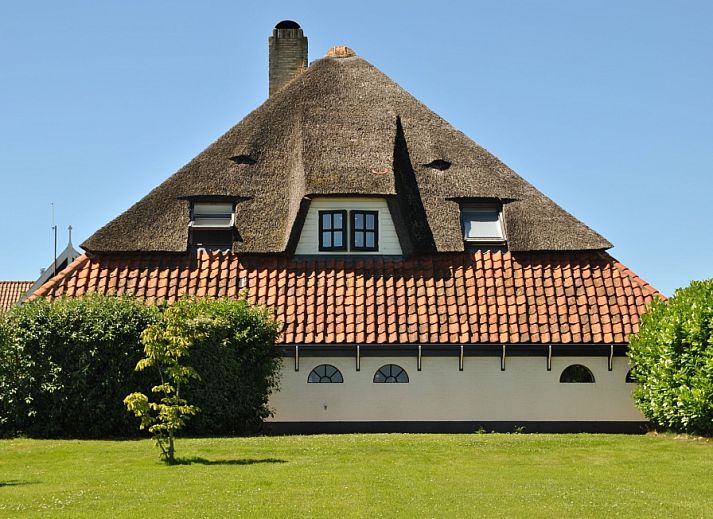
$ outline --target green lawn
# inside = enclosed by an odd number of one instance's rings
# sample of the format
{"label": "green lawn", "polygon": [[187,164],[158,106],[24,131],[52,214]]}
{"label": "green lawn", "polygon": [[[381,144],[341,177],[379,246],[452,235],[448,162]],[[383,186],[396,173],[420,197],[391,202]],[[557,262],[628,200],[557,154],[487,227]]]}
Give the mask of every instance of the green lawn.
{"label": "green lawn", "polygon": [[579,435],[393,435],[339,435],[179,440],[177,452],[187,463],[170,467],[159,462],[152,441],[45,441],[21,439],[0,441],[0,517],[233,517],[242,515],[257,517],[642,517],[713,517],[713,440],[677,439],[671,436]]}

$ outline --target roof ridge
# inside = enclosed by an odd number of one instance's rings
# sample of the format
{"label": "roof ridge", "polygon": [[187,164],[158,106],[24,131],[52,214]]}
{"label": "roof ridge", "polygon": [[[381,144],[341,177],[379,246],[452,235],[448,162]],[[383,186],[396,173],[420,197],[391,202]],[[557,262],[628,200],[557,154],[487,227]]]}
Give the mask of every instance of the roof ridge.
{"label": "roof ridge", "polygon": [[51,288],[56,288],[59,281],[66,279],[77,270],[85,263],[89,261],[88,253],[83,253],[72,262],[48,280],[32,294],[25,301],[31,301],[39,297],[41,297],[47,294]]}

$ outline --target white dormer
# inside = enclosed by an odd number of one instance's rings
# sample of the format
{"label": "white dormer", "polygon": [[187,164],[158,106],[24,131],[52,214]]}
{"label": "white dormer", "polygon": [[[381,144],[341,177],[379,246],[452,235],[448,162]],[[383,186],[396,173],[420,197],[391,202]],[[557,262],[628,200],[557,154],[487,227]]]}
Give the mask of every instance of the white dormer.
{"label": "white dormer", "polygon": [[233,202],[193,202],[191,210],[191,219],[189,225],[191,245],[212,250],[230,250],[233,242],[233,230],[235,225],[234,206]]}
{"label": "white dormer", "polygon": [[402,255],[402,251],[387,202],[384,198],[350,197],[319,197],[312,200],[305,220],[295,254],[302,255],[336,254],[341,255]]}

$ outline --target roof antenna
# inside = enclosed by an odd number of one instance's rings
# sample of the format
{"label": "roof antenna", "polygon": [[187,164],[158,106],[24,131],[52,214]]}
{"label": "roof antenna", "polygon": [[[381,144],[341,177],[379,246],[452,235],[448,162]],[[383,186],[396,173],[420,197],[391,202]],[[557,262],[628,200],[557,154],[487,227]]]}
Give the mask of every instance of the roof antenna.
{"label": "roof antenna", "polygon": [[53,271],[53,275],[57,275],[57,226],[55,223],[55,213],[54,204],[55,203],[51,202],[51,213],[52,227],[54,235],[54,252]]}

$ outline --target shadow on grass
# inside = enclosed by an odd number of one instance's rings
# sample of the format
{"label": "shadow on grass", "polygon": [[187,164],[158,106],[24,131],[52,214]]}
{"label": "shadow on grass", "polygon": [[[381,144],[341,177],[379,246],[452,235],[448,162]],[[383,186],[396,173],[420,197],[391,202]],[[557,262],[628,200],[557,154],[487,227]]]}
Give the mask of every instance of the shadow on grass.
{"label": "shadow on grass", "polygon": [[286,460],[270,458],[258,459],[226,459],[210,460],[199,457],[192,457],[188,458],[178,458],[175,462],[176,465],[189,465],[193,464],[210,465],[249,465],[267,463],[287,463]]}
{"label": "shadow on grass", "polygon": [[0,480],[0,488],[14,486],[26,485],[30,484],[34,484],[36,482],[31,481],[21,480],[10,480],[4,481]]}

